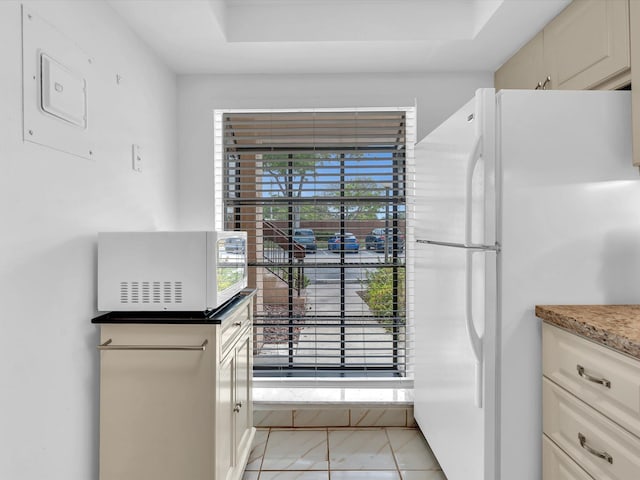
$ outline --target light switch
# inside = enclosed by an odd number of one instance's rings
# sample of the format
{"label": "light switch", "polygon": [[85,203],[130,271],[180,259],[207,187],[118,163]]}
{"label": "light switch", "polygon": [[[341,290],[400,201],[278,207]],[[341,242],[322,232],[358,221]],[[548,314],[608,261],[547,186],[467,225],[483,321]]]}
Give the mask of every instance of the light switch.
{"label": "light switch", "polygon": [[86,80],[80,75],[70,70],[42,52],[41,57],[41,104],[42,110],[63,120],[85,129],[87,125],[86,108]]}

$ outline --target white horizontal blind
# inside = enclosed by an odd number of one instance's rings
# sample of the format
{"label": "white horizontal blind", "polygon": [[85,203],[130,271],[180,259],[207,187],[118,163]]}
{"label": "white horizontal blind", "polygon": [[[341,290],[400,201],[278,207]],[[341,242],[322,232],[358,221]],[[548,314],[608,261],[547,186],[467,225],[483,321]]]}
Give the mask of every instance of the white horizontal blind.
{"label": "white horizontal blind", "polygon": [[216,168],[217,226],[229,230],[247,230],[249,239],[250,282],[258,289],[255,317],[254,363],[256,374],[302,376],[324,375],[403,376],[407,373],[406,262],[406,181],[407,139],[414,141],[415,113],[412,109],[398,109],[216,112]]}

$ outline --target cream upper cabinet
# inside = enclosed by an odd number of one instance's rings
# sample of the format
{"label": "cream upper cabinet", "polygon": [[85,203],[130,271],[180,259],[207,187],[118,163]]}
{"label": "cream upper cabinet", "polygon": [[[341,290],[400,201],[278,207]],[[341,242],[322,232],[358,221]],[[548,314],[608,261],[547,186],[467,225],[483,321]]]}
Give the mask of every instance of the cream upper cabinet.
{"label": "cream upper cabinet", "polygon": [[546,76],[546,72],[543,53],[544,49],[543,40],[543,32],[540,32],[530,41],[524,46],[506,63],[495,73],[495,89],[498,90],[505,88],[512,89],[534,89]]}
{"label": "cream upper cabinet", "polygon": [[[576,90],[601,88],[612,89],[628,84],[630,67],[629,0],[575,0],[557,16],[535,37],[502,66],[495,74],[495,89],[516,88],[572,89]],[[631,0],[632,4],[639,0]]]}
{"label": "cream upper cabinet", "polygon": [[[640,86],[640,0],[575,0],[557,16],[535,37],[508,60],[494,75],[495,89],[570,89],[574,90],[593,89],[614,90],[631,84]],[[633,165],[640,168],[640,87],[632,91]]]}
{"label": "cream upper cabinet", "polygon": [[550,89],[590,89],[628,70],[630,66],[629,27],[629,2],[625,0],[576,0],[544,28],[544,57],[551,80]]}

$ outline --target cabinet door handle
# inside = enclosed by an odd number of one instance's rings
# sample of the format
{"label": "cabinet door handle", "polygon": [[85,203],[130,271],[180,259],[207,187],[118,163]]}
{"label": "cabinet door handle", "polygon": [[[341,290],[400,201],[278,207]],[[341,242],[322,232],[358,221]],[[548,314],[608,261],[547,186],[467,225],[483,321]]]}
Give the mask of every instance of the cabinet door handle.
{"label": "cabinet door handle", "polygon": [[541,84],[541,88],[544,90],[546,90],[547,84],[552,81],[550,76],[547,76],[543,83]]}
{"label": "cabinet door handle", "polygon": [[576,365],[577,371],[580,376],[591,382],[595,383],[600,384],[608,388],[611,388],[611,383],[608,379],[602,378],[594,377],[586,373],[584,367],[578,364]]}
{"label": "cabinet door handle", "polygon": [[234,408],[233,411],[237,413],[241,411],[240,410],[242,406],[242,402],[237,402],[239,403],[236,403]]}
{"label": "cabinet door handle", "polygon": [[540,90],[538,89],[546,90],[546,87],[549,82],[551,82],[551,77],[549,76],[548,75],[544,81],[545,82],[538,82],[536,86],[535,85],[535,90]]}
{"label": "cabinet door handle", "polygon": [[613,464],[613,460],[612,456],[605,451],[599,451],[591,447],[587,442],[586,436],[579,432],[578,437],[581,447],[586,450],[591,454],[595,456],[603,459],[607,461],[608,463]]}
{"label": "cabinet door handle", "polygon": [[112,345],[112,339],[109,339],[96,347],[99,350],[143,350],[166,351],[205,351],[209,341],[206,338],[201,345]]}
{"label": "cabinet door handle", "polygon": [[236,327],[242,326],[242,322],[240,321],[236,321],[235,323],[234,321],[234,326],[238,326]]}

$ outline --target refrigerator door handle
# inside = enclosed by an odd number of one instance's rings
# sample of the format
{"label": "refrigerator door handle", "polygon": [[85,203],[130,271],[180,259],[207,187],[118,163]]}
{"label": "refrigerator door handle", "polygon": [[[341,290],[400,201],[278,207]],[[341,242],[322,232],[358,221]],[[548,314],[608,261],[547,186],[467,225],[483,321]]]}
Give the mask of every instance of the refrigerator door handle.
{"label": "refrigerator door handle", "polygon": [[434,245],[448,247],[465,249],[474,251],[495,252],[500,252],[500,245],[497,243],[493,245],[472,244],[460,243],[447,242],[430,240],[421,239],[417,239],[416,242],[418,243]]}
{"label": "refrigerator door handle", "polygon": [[[483,363],[482,340],[476,329],[473,319],[473,253],[479,249],[469,249],[466,254],[466,309],[466,328],[468,337],[476,360],[475,373],[475,404],[478,408],[482,408],[483,384]],[[482,137],[480,134],[474,142],[474,146],[469,157],[466,174],[465,223],[465,245],[473,245],[472,241],[473,213],[473,179],[475,170],[482,155]]]}
{"label": "refrigerator door handle", "polygon": [[472,203],[473,199],[472,195],[473,181],[473,176],[478,162],[481,157],[482,137],[480,136],[475,139],[473,148],[469,157],[466,174],[465,191],[465,236],[464,238],[466,246],[472,244],[472,215],[473,207]]}
{"label": "refrigerator door handle", "polygon": [[466,279],[465,298],[465,308],[466,330],[475,359],[475,392],[474,403],[478,408],[482,408],[483,404],[483,357],[482,338],[477,332],[473,318],[473,257],[474,251],[467,251],[466,256],[465,275]]}

